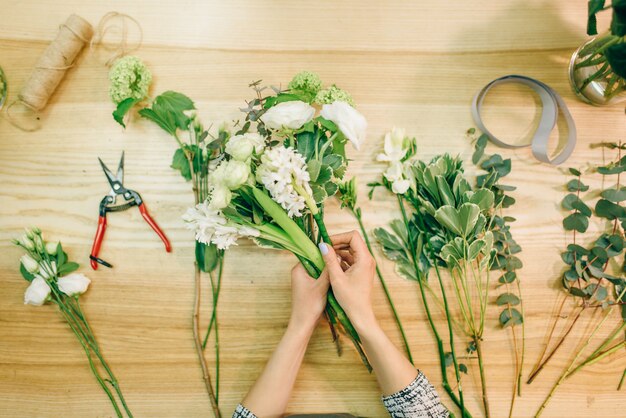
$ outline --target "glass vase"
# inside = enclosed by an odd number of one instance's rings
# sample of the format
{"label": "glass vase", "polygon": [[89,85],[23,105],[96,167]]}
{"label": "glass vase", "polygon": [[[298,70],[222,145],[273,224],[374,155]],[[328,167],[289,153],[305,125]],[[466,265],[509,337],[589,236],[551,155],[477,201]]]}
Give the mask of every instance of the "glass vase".
{"label": "glass vase", "polygon": [[613,72],[604,54],[607,48],[621,41],[621,38],[608,33],[590,38],[574,52],[570,60],[569,69],[569,78],[572,89],[578,97],[589,104],[601,106],[613,104],[626,101],[626,80]]}

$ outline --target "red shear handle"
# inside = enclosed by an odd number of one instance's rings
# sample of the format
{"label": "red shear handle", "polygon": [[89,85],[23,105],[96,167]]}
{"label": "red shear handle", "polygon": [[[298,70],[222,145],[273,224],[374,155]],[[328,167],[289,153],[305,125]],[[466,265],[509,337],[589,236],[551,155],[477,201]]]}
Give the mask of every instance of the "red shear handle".
{"label": "red shear handle", "polygon": [[158,235],[161,239],[165,245],[166,252],[171,252],[171,247],[170,243],[165,235],[156,223],[151,217],[148,212],[147,208],[143,202],[138,207],[141,214],[145,220]]}
{"label": "red shear handle", "polygon": [[[105,216],[99,216],[97,229],[92,248],[91,252],[91,256],[97,258],[102,242],[106,228],[107,222]],[[93,269],[97,271],[98,263],[93,259],[91,259],[90,262]]]}

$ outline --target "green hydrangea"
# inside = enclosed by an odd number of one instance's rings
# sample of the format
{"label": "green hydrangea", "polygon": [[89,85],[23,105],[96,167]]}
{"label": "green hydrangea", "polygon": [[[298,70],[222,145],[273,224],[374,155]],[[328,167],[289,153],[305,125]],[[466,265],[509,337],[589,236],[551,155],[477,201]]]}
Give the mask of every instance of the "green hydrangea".
{"label": "green hydrangea", "polygon": [[354,102],[352,96],[346,91],[341,89],[335,85],[333,85],[328,88],[319,91],[315,97],[314,102],[319,105],[330,104],[336,101],[343,101],[354,107]]}
{"label": "green hydrangea", "polygon": [[117,104],[128,98],[132,98],[138,100],[142,100],[148,96],[148,92],[152,79],[151,73],[142,60],[134,56],[125,56],[115,61],[109,73],[110,86],[109,91],[110,96],[113,102]]}
{"label": "green hydrangea", "polygon": [[322,83],[320,77],[315,73],[307,71],[302,71],[294,76],[292,80],[289,82],[288,87],[291,93],[301,96],[305,101],[310,102],[314,99],[322,87]]}

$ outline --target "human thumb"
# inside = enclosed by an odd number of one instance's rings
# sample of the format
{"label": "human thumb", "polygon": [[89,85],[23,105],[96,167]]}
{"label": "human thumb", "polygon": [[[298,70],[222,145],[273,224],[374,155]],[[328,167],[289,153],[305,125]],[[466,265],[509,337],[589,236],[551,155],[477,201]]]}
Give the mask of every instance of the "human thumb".
{"label": "human thumb", "polygon": [[328,271],[331,281],[336,278],[344,274],[340,264],[335,252],[333,248],[327,244],[323,242],[319,243],[319,248],[322,255]]}

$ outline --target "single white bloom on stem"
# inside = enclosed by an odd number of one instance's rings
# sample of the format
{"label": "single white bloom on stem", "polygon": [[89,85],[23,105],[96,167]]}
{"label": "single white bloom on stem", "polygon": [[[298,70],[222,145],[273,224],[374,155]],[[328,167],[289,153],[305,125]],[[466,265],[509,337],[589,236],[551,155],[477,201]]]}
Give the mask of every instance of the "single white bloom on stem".
{"label": "single white bloom on stem", "polygon": [[51,292],[50,286],[47,283],[42,277],[36,276],[26,290],[24,294],[24,304],[29,304],[35,306],[41,306],[45,303]]}
{"label": "single white bloom on stem", "polygon": [[307,103],[300,101],[289,101],[280,103],[268,109],[260,118],[261,120],[268,128],[277,130],[286,128],[294,130],[298,129],[311,120],[312,120],[315,113],[315,109]]}
{"label": "single white bloom on stem", "polygon": [[366,138],[367,122],[364,116],[346,102],[340,101],[336,101],[332,103],[324,105],[320,113],[322,117],[335,123],[344,136],[353,144],[354,148],[358,150]]}
{"label": "single white bloom on stem", "polygon": [[395,161],[390,163],[389,167],[387,169],[383,174],[388,181],[392,182],[403,179],[403,165],[399,161]]}
{"label": "single white bloom on stem", "polygon": [[83,274],[77,273],[73,273],[58,279],[57,283],[59,290],[69,296],[73,296],[78,295],[85,293],[89,286],[92,281]]}
{"label": "single white bloom on stem", "polygon": [[294,149],[279,145],[265,151],[261,158],[261,163],[256,171],[257,181],[262,184],[269,192],[273,200],[280,204],[287,211],[289,217],[300,217],[306,206],[306,197],[298,193],[298,190],[304,191],[310,197],[312,193],[309,183],[310,177],[304,157]]}
{"label": "single white bloom on stem", "polygon": [[229,205],[232,198],[232,194],[230,190],[226,186],[222,185],[216,185],[211,188],[210,193],[210,198],[209,205],[212,209],[217,210],[222,209]]}
{"label": "single white bloom on stem", "polygon": [[394,127],[391,132],[387,133],[384,138],[384,153],[379,154],[377,157],[377,161],[399,161],[406,155],[407,151],[405,147],[405,130]]}
{"label": "single white bloom on stem", "polygon": [[392,183],[392,189],[393,193],[398,194],[403,194],[408,190],[411,185],[410,181],[405,179],[400,179],[402,180],[397,180]]}
{"label": "single white bloom on stem", "polygon": [[182,218],[186,223],[187,227],[195,232],[195,239],[199,242],[209,245],[214,244],[220,249],[227,249],[232,245],[236,245],[236,240],[240,237],[254,236],[255,237],[260,235],[259,231],[253,228],[236,224],[226,219],[221,212],[210,207],[208,200],[193,207],[189,208]]}
{"label": "single white bloom on stem", "polygon": [[48,242],[45,244],[45,248],[46,252],[50,255],[56,255],[59,243],[58,241],[56,242]]}
{"label": "single white bloom on stem", "polygon": [[33,259],[30,255],[25,254],[20,258],[21,263],[27,272],[34,274],[38,272],[40,268],[40,267],[37,261]]}

